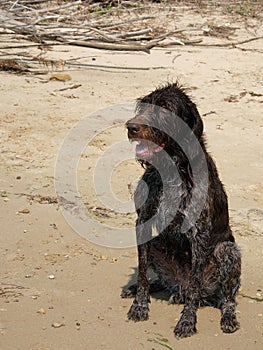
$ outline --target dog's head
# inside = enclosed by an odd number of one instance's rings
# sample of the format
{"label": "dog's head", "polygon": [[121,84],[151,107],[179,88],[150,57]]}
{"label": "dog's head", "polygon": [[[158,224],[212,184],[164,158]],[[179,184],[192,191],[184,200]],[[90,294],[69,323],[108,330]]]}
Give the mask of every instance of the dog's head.
{"label": "dog's head", "polygon": [[178,155],[180,142],[186,133],[190,131],[197,139],[201,141],[203,130],[203,124],[199,114],[195,105],[181,88],[178,83],[173,83],[157,89],[151,93],[137,100],[136,113],[135,117],[129,120],[126,124],[128,131],[128,137],[131,142],[137,142],[136,149],[136,158],[143,163],[150,162],[153,157],[158,157],[158,154],[164,150],[171,156]]}

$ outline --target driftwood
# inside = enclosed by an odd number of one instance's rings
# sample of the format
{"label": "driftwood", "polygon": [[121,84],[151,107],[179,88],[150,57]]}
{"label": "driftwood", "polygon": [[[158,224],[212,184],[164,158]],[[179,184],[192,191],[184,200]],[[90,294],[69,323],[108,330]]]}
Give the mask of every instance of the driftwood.
{"label": "driftwood", "polygon": [[57,40],[60,41],[66,44],[71,45],[87,47],[99,49],[109,50],[126,51],[140,51],[148,53],[150,53],[150,49],[157,45],[157,41],[153,41],[147,44],[136,44],[138,45],[125,43],[126,44],[116,43],[100,42],[73,40],[75,41],[69,41],[61,39]]}
{"label": "driftwood", "polygon": [[263,36],[258,36],[256,37],[255,37],[240,41],[226,43],[210,44],[204,44],[204,43],[199,45],[199,46],[210,47],[237,47],[235,46],[244,44],[257,40],[263,39]]}
{"label": "driftwood", "polygon": [[39,14],[44,13],[48,13],[58,11],[60,11],[64,9],[68,9],[68,8],[76,6],[81,4],[83,2],[80,0],[74,2],[66,4],[61,4],[61,5],[48,8],[38,9],[35,11]]}
{"label": "driftwood", "polygon": [[[59,20],[73,17],[67,12],[66,16],[62,10],[76,7],[81,4],[81,0],[63,5],[31,10],[38,17],[35,19],[18,16],[17,8],[12,6],[10,11],[0,9],[0,26],[4,29],[23,36],[25,39],[37,42],[43,45],[61,43],[71,45],[87,47],[107,50],[130,51],[140,51],[150,53],[150,49],[156,46],[167,37],[188,30],[199,30],[201,29],[186,28],[164,33],[157,33],[152,36],[153,30],[151,27],[140,29],[117,32],[108,32],[114,28],[140,21],[153,20],[154,16],[144,16],[141,18],[135,18],[125,21],[120,21],[112,23],[102,24],[100,21],[92,26],[85,24],[82,30],[81,25],[76,26],[60,24]],[[25,15],[29,10],[28,5],[33,3],[24,0],[22,4],[17,2],[15,4],[22,6],[23,10],[19,7],[20,11]],[[173,44],[185,45],[183,41],[173,38]],[[47,21],[54,24],[47,26],[43,24]],[[40,18],[39,14],[44,14]]]}
{"label": "driftwood", "polygon": [[[262,36],[257,36],[241,41],[231,42],[227,36],[228,42],[205,43],[203,39],[217,31],[229,31],[229,27],[220,26],[211,28],[191,27],[180,28],[170,31],[166,30],[166,23],[161,23],[153,16],[141,16],[136,13],[136,6],[132,12],[125,11],[124,4],[129,6],[136,5],[135,1],[114,1],[110,3],[120,5],[116,10],[117,15],[112,16],[106,7],[102,8],[97,2],[77,0],[58,5],[58,1],[44,0],[2,0],[0,11],[0,29],[4,33],[18,35],[22,38],[35,43],[43,49],[51,45],[72,45],[107,50],[130,51],[141,51],[149,54],[153,47],[167,47],[175,45],[190,45],[206,47],[235,47],[256,40],[262,39]],[[24,43],[20,45],[0,45],[1,49],[32,47],[36,44],[25,45]],[[236,28],[230,28],[233,33]],[[121,20],[119,14],[122,10]]]}
{"label": "driftwood", "polygon": [[[54,44],[56,42],[72,45],[88,47],[109,50],[141,51],[149,53],[151,48],[155,46],[158,41],[154,40],[150,43],[140,44],[129,42],[124,42],[124,39],[147,34],[152,31],[150,28],[143,30],[118,34],[113,37],[103,32],[95,27],[86,26],[85,30],[88,30],[92,39],[91,33],[95,33],[99,36],[99,40],[95,38],[92,40],[77,40],[75,35],[68,33],[68,35],[65,34],[65,28],[58,29],[57,33],[51,32],[51,33],[43,27],[35,25],[40,22],[40,20],[34,21],[33,24],[28,24],[19,20],[14,18],[13,14],[3,10],[0,10],[0,27],[7,29],[17,34],[23,35],[27,40],[36,41],[44,45],[46,41],[50,41]],[[54,19],[58,16],[48,16],[47,19]],[[79,31],[78,33],[85,37],[85,32]],[[79,1],[74,3],[74,5],[80,3]],[[46,11],[50,12],[50,9]],[[43,17],[41,21],[44,21]]]}

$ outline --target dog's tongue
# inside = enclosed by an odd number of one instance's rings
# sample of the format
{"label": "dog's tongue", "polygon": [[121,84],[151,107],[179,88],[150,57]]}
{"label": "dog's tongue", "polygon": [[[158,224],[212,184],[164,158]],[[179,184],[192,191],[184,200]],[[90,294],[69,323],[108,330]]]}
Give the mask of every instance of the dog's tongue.
{"label": "dog's tongue", "polygon": [[137,158],[141,158],[139,157],[146,158],[150,158],[153,154],[154,153],[159,152],[164,148],[160,146],[148,141],[140,141],[136,146],[136,154]]}
{"label": "dog's tongue", "polygon": [[136,145],[136,156],[139,157],[149,157],[150,155],[150,153],[148,145],[140,143]]}

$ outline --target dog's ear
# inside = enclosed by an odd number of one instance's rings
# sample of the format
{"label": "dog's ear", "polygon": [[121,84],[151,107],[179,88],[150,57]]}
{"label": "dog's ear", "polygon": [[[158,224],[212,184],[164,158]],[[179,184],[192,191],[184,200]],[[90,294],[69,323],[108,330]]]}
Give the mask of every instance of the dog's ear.
{"label": "dog's ear", "polygon": [[[178,136],[179,144],[182,149],[186,153],[189,160],[193,160],[199,154],[202,147],[203,141],[204,143],[203,136],[203,123],[198,111],[196,105],[190,101],[188,101],[187,106],[183,111],[182,115],[182,119],[187,125],[187,127],[182,126],[180,129],[180,132]],[[189,127],[191,130],[190,132]]]}
{"label": "dog's ear", "polygon": [[203,134],[203,123],[196,106],[189,98],[186,104],[182,106],[181,113],[181,117],[183,121],[187,123],[188,126],[193,132],[199,141],[200,140]]}
{"label": "dog's ear", "polygon": [[198,111],[195,105],[193,103],[192,109],[191,107],[193,118],[193,124],[192,129],[194,133],[198,139],[201,139],[203,132],[203,123]]}
{"label": "dog's ear", "polygon": [[202,138],[203,132],[203,123],[200,116],[197,108],[195,104],[192,100],[186,93],[185,89],[176,83],[171,87],[173,94],[173,99],[170,106],[164,106],[169,110],[173,112],[183,120],[194,133],[198,140]]}

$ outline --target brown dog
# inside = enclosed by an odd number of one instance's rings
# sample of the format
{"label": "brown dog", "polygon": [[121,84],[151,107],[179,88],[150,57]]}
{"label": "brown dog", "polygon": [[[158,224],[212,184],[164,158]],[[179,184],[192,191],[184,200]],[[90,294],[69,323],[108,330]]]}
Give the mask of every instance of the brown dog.
{"label": "brown dog", "polygon": [[[138,100],[135,117],[127,122],[128,136],[129,140],[137,142],[136,157],[146,170],[138,184],[134,197],[138,216],[136,224],[139,263],[137,284],[131,286],[122,292],[122,297],[136,296],[128,313],[128,318],[135,321],[148,320],[150,293],[162,289],[167,289],[171,294],[169,303],[185,303],[180,320],[173,331],[177,337],[187,337],[196,332],[196,313],[199,306],[210,305],[221,309],[221,329],[228,333],[236,331],[239,326],[235,312],[235,297],[240,285],[241,255],[229,226],[229,219],[227,197],[213,161],[206,149],[203,134],[203,124],[195,105],[178,84],[174,83],[160,88]],[[149,283],[147,272],[150,267],[159,277],[153,283]],[[153,237],[153,228],[157,229],[158,235]]]}

